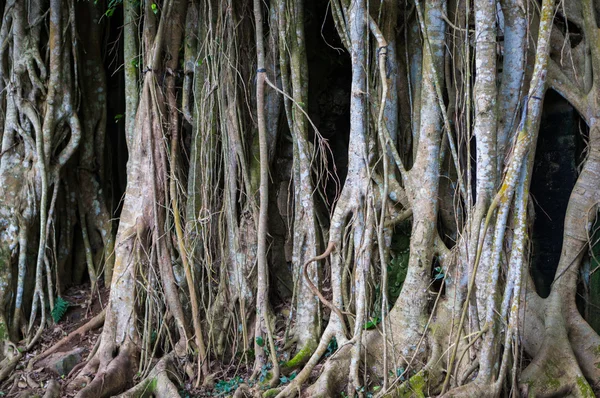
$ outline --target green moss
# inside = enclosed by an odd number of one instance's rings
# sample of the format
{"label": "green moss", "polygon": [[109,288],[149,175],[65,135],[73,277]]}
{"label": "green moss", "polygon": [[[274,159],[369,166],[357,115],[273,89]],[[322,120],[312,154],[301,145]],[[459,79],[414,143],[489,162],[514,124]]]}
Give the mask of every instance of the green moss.
{"label": "green moss", "polygon": [[[410,398],[414,397],[419,398],[423,398],[426,396],[424,392],[426,389],[428,381],[428,372],[422,370],[410,378],[407,382],[402,384],[400,387],[396,388],[396,392],[395,396],[402,398]],[[390,394],[386,397],[390,397],[393,395]]]}
{"label": "green moss", "polygon": [[275,397],[281,390],[280,388],[274,388],[266,391],[262,394],[262,397],[265,398]]}
{"label": "green moss", "polygon": [[594,398],[595,396],[594,392],[585,378],[581,376],[578,376],[576,380],[577,387],[580,394],[580,396],[587,398]]}
{"label": "green moss", "polygon": [[559,380],[556,378],[552,377],[548,374],[546,374],[547,381],[546,382],[546,386],[550,388],[551,389],[556,389],[560,388],[561,384]]}
{"label": "green moss", "polygon": [[306,363],[314,351],[314,346],[311,344],[307,344],[292,358],[283,365],[284,368],[293,369],[301,366]]}
{"label": "green moss", "polygon": [[7,340],[8,340],[9,336],[8,333],[8,329],[4,321],[0,319],[0,342]]}
{"label": "green moss", "polygon": [[158,383],[156,376],[149,381],[149,382],[147,390],[149,392],[155,392],[157,387],[157,383]]}

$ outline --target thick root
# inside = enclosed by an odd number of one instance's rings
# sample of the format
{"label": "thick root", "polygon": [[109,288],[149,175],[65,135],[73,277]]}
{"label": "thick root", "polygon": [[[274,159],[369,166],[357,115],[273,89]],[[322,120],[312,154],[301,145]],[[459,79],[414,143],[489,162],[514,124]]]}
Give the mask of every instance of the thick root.
{"label": "thick root", "polygon": [[348,373],[350,365],[352,348],[350,345],[346,345],[337,352],[326,362],[322,371],[316,382],[311,385],[307,391],[307,395],[313,397],[323,397],[323,398],[335,396],[341,391],[344,391],[348,380]]}
{"label": "thick root", "polygon": [[281,369],[283,373],[287,373],[301,367],[306,364],[312,355],[315,351],[317,347],[316,340],[314,344],[311,342],[305,345],[298,351],[294,357],[289,360],[283,365]]}
{"label": "thick root", "polygon": [[46,387],[46,391],[43,397],[44,398],[57,398],[60,396],[61,388],[60,390],[60,385],[56,380],[52,379],[51,379]]}
{"label": "thick root", "polygon": [[547,331],[544,343],[540,352],[522,373],[523,389],[531,396],[552,396],[557,393],[584,398],[595,397],[595,394],[584,376],[579,366],[572,350],[564,328],[561,330]]}
{"label": "thick root", "polygon": [[330,322],[321,339],[317,348],[301,371],[290,384],[285,387],[277,396],[277,398],[283,398],[295,396],[297,394],[299,395],[302,386],[308,379],[312,371],[321,358],[326,353],[329,342],[339,331],[331,325],[335,323]]}
{"label": "thick root", "polygon": [[0,382],[4,381],[7,378],[12,375],[13,371],[19,362],[23,355],[20,351],[14,357],[10,359],[6,358],[0,363]]}
{"label": "thick root", "polygon": [[69,385],[69,389],[74,390],[84,388],[76,394],[76,398],[95,398],[111,396],[120,392],[127,388],[134,376],[134,369],[137,369],[136,362],[137,356],[130,350],[122,346],[116,357],[104,364],[100,359],[105,357],[104,350],[99,351],[94,358],[92,358],[80,373]]}
{"label": "thick root", "polygon": [[568,333],[574,355],[583,373],[593,386],[600,386],[600,337],[581,316],[577,310],[571,314],[568,320]]}
{"label": "thick root", "polygon": [[[174,353],[170,353],[161,359],[146,378],[123,394],[118,395],[118,398],[132,398],[155,397],[159,398],[164,397],[166,398],[179,396],[178,389],[171,379],[177,375],[173,363],[175,358]],[[182,384],[179,380],[177,384]]]}

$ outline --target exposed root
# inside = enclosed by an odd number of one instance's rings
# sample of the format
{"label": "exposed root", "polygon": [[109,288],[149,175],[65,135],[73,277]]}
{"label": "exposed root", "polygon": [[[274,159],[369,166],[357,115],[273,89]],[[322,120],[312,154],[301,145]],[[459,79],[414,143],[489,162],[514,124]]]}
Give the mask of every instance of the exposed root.
{"label": "exposed root", "polygon": [[104,350],[100,350],[96,357],[92,358],[80,373],[69,385],[70,389],[75,390],[83,388],[76,396],[76,398],[93,398],[110,396],[120,392],[127,388],[134,376],[134,369],[137,369],[136,362],[137,356],[134,351],[130,348],[131,344],[127,345],[123,345],[117,355],[111,360],[106,361]]}
{"label": "exposed root", "polygon": [[51,379],[46,387],[46,391],[43,397],[44,398],[58,398],[60,395],[60,385],[56,380],[52,379]]}
{"label": "exposed root", "polygon": [[6,358],[0,363],[0,382],[4,381],[8,377],[12,375],[13,371],[23,355],[20,351],[14,357],[10,359]]}
{"label": "exposed root", "polygon": [[300,392],[301,387],[308,379],[312,371],[321,358],[326,353],[329,342],[336,334],[335,328],[333,327],[334,323],[330,322],[330,323],[323,334],[321,339],[317,348],[300,372],[289,385],[286,386],[277,396],[277,398],[282,398],[295,396],[296,394]]}
{"label": "exposed root", "polygon": [[546,335],[541,349],[527,368],[523,371],[521,379],[530,396],[534,393],[536,397],[540,394],[546,396],[567,389],[569,390],[571,395],[575,397],[594,397],[595,395],[583,374],[575,357],[568,338],[566,328],[556,325],[556,327],[546,329]]}
{"label": "exposed root", "polygon": [[308,396],[315,397],[331,397],[336,395],[339,391],[343,391],[348,380],[348,373],[350,366],[352,351],[353,351],[351,345],[346,345],[339,350],[333,357],[328,360],[324,366],[323,370],[317,381],[310,386],[307,391]]}
{"label": "exposed root", "polygon": [[300,349],[298,351],[296,355],[285,363],[282,367],[282,372],[288,372],[305,365],[315,351],[316,347],[315,348],[316,343],[315,341],[312,345],[310,341],[304,346]]}
{"label": "exposed root", "polygon": [[[124,393],[117,396],[120,398],[130,398],[149,397],[153,396],[160,397],[175,397],[179,396],[178,389],[171,379],[180,377],[175,371],[173,364],[176,355],[172,352],[161,359],[146,378]],[[179,379],[177,384],[182,384]]]}

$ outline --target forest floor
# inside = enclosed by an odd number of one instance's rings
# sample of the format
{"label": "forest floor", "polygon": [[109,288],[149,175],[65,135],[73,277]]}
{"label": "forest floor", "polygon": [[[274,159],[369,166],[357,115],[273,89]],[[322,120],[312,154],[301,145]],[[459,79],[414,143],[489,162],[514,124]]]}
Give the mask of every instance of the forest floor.
{"label": "forest floor", "polygon": [[[58,322],[48,326],[37,345],[23,356],[12,375],[0,385],[0,398],[30,398],[51,396],[73,397],[75,393],[68,393],[64,387],[69,383],[92,355],[102,331],[102,322],[89,329],[108,301],[109,290],[102,288],[92,301],[89,296],[90,287],[86,284],[68,289],[61,297],[70,304]],[[255,354],[250,350],[246,356],[238,355],[232,358],[223,358],[211,362],[212,373],[205,381],[204,385],[198,388],[193,387],[194,377],[186,377],[180,391],[180,397],[230,397],[243,384],[254,390],[267,390],[271,366],[265,366],[255,381],[250,381]],[[289,305],[281,304],[273,310],[276,316],[275,341],[279,356],[280,365],[286,364],[293,347],[285,347],[286,338],[285,334],[286,324],[289,314]],[[293,380],[297,372],[289,369],[280,376],[280,385],[284,385]],[[323,364],[319,363],[312,371],[311,379],[316,379],[320,374]],[[322,362],[337,349],[334,341]],[[53,395],[45,395],[52,389],[57,390]],[[84,333],[76,334],[84,328],[89,328]],[[133,385],[137,380],[131,380]]]}
{"label": "forest floor", "polygon": [[[90,300],[89,293],[90,285],[81,285],[68,289],[61,297],[67,303],[66,310],[58,322],[48,326],[42,335],[39,342],[27,353],[23,357],[13,373],[5,382],[0,385],[0,398],[16,397],[21,398],[32,397],[43,397],[51,386],[60,388],[68,382],[71,375],[79,368],[78,364],[83,363],[93,349],[101,332],[101,327],[69,340],[69,344],[64,344],[60,349],[44,358],[40,358],[40,356],[67,336],[89,322],[102,311],[103,307],[108,301],[108,289],[101,288],[94,299]],[[73,396],[61,391],[60,397],[68,397]]]}

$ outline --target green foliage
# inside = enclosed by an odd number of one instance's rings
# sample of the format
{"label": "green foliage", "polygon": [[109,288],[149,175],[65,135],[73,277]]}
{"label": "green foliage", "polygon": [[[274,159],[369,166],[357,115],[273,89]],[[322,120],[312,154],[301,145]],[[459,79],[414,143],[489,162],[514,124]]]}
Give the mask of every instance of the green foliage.
{"label": "green foliage", "polygon": [[256,338],[256,342],[259,347],[263,347],[264,345],[264,341],[263,337],[260,336]]}
{"label": "green foliage", "polygon": [[336,350],[337,352],[338,346],[337,341],[335,337],[333,337],[330,341],[327,347],[327,350],[324,356],[327,357],[331,356]]}
{"label": "green foliage", "polygon": [[109,0],[106,12],[103,14],[107,17],[111,17],[114,13],[116,10],[118,6],[122,4],[123,0]]}
{"label": "green foliage", "polygon": [[244,380],[241,376],[238,376],[226,381],[224,380],[219,380],[215,385],[213,393],[213,396],[229,395],[235,391]]}
{"label": "green foliage", "polygon": [[279,378],[281,384],[285,384],[295,379],[296,375],[297,375],[296,372],[293,372],[293,373],[286,377],[287,376],[283,376]]}
{"label": "green foliage", "polygon": [[156,3],[152,3],[151,6],[152,12],[156,15],[158,12],[158,7]]}
{"label": "green foliage", "polygon": [[62,319],[71,303],[59,296],[56,301],[53,309],[51,313],[51,315],[55,323],[58,323]]}
{"label": "green foliage", "polygon": [[259,378],[259,382],[262,383],[265,381],[268,381],[271,377],[271,375],[269,375],[269,370],[272,368],[272,364],[270,363],[266,364],[264,364],[261,369]]}
{"label": "green foliage", "polygon": [[180,389],[178,392],[180,397],[183,398],[190,398],[192,397],[188,391],[184,389]]}
{"label": "green foliage", "polygon": [[364,324],[363,328],[366,330],[374,329],[376,326],[376,325],[380,323],[381,321],[380,317],[376,317],[378,316],[371,318],[371,320],[370,320]]}
{"label": "green foliage", "polygon": [[405,371],[404,367],[400,367],[395,370],[395,372],[391,370],[389,372],[389,376],[390,378],[394,378],[397,377],[402,382],[406,380],[405,376]]}
{"label": "green foliage", "polygon": [[444,278],[444,274],[443,270],[440,266],[436,266],[434,270],[435,272],[434,276],[434,280],[439,280]]}

